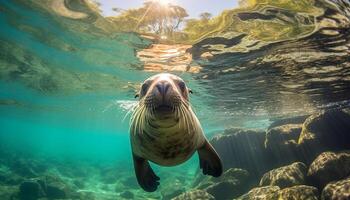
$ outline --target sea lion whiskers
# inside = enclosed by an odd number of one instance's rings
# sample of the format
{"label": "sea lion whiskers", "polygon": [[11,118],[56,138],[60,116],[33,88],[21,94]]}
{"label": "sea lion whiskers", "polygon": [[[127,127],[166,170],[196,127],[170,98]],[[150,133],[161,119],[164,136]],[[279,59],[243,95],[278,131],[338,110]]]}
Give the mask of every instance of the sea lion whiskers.
{"label": "sea lion whiskers", "polygon": [[131,123],[133,126],[131,128],[133,133],[142,133],[142,128],[144,124],[144,119],[146,115],[145,114],[146,108],[144,104],[140,102],[136,108],[131,118]]}
{"label": "sea lion whiskers", "polygon": [[122,121],[124,122],[127,117],[133,113],[138,105],[138,103],[136,103],[133,105],[132,106],[127,112],[124,116]]}
{"label": "sea lion whiskers", "polygon": [[182,104],[180,107],[182,117],[181,120],[182,118],[182,123],[180,124],[184,124],[184,125],[187,129],[188,130],[190,131],[190,121],[189,117],[190,118],[187,114],[186,110],[186,106],[185,108]]}

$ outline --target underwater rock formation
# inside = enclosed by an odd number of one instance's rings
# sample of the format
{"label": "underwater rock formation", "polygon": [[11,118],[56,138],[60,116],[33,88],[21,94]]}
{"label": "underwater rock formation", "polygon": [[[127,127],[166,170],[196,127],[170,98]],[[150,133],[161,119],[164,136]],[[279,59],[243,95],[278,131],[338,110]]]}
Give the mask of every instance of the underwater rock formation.
{"label": "underwater rock formation", "polygon": [[[195,181],[194,186],[199,189],[203,189],[218,199],[227,199],[231,198],[246,199],[276,199],[315,200],[320,198],[319,192],[328,184],[332,181],[338,181],[349,176],[350,172],[348,145],[350,142],[348,135],[350,129],[348,120],[349,116],[349,112],[345,109],[335,109],[318,112],[310,116],[302,123],[299,122],[287,124],[281,123],[277,124],[265,132],[237,129],[227,129],[221,134],[214,136],[211,141],[213,145],[217,150],[223,161],[225,168],[234,167],[239,167],[243,169],[230,168],[218,179],[210,178],[199,175]],[[319,142],[317,146],[307,146],[310,144],[297,141],[305,141],[306,134],[313,135],[312,140],[327,141],[321,138],[329,138],[328,143]],[[251,189],[248,193],[238,197],[239,192],[235,192],[239,187],[241,192],[258,185],[255,179],[261,177],[259,187]],[[338,190],[341,191],[340,195],[347,195],[346,191],[347,185],[342,181]],[[242,190],[242,186],[238,183],[248,182]],[[330,152],[327,152],[331,150],[342,150],[344,151]],[[285,162],[296,162],[289,165]],[[332,191],[327,194],[333,195]]]}
{"label": "underwater rock formation", "polygon": [[202,190],[192,190],[190,191],[189,191],[180,195],[180,196],[174,198],[171,200],[215,200],[215,198],[213,196],[206,192]]}
{"label": "underwater rock formation", "polygon": [[159,190],[162,196],[162,200],[169,200],[185,192],[185,189],[183,185],[178,179],[175,179],[170,182],[165,183],[165,186]]}
{"label": "underwater rock formation", "polygon": [[35,180],[28,180],[21,183],[19,187],[19,195],[20,199],[24,199],[28,198],[29,199],[37,199],[45,196],[45,192],[46,186],[44,182],[40,180]]}
{"label": "underwater rock formation", "polygon": [[307,171],[307,167],[304,163],[298,162],[297,162],[290,165],[281,167],[280,168],[274,169],[264,174],[260,182],[259,186],[279,186],[281,189],[297,185],[302,185],[305,183],[305,179]]}
{"label": "underwater rock formation", "polygon": [[311,182],[315,184],[320,188],[322,188],[327,184],[332,181],[340,180],[350,175],[350,152],[341,152],[337,153],[331,152],[324,152],[317,157],[311,164],[308,170],[307,175]]}
{"label": "underwater rock formation", "polygon": [[266,153],[264,145],[265,138],[265,134],[263,131],[259,131],[236,129],[229,129],[224,131],[224,133],[217,135],[211,139],[210,143],[214,146],[216,150],[222,159],[224,168],[240,168],[248,170],[253,176],[258,177],[267,170],[265,169],[270,168],[264,164],[268,163],[267,161],[268,156]]}
{"label": "underwater rock formation", "polygon": [[342,180],[334,182],[329,183],[324,189],[322,192],[321,200],[337,200],[350,199],[350,176],[349,178]]}
{"label": "underwater rock formation", "polygon": [[318,189],[314,187],[310,186],[303,185],[300,185],[291,187],[278,191],[278,199],[289,200],[318,200],[319,194]]}
{"label": "underwater rock formation", "polygon": [[265,145],[265,147],[274,158],[278,158],[276,160],[281,162],[280,164],[296,161],[298,160],[297,157],[298,152],[297,151],[297,143],[301,132],[302,124],[285,124],[283,125],[277,126],[270,129],[266,132]]}
{"label": "underwater rock formation", "polygon": [[200,175],[195,182],[195,188],[206,191],[217,199],[231,199],[237,197],[241,195],[249,189],[252,185],[254,181],[250,174],[246,170],[235,168],[230,168],[223,173],[221,177],[217,178]]}
{"label": "underwater rock formation", "polygon": [[245,194],[235,200],[271,200],[278,199],[278,191],[281,189],[277,186],[264,186],[266,187],[261,187],[255,188],[251,190],[246,194]]}
{"label": "underwater rock formation", "polygon": [[315,150],[320,150],[317,153],[328,150],[333,150],[350,149],[350,142],[350,115],[342,110],[331,110],[318,113],[311,116],[304,122],[301,134],[299,139],[298,144],[309,148],[310,151]]}
{"label": "underwater rock formation", "polygon": [[317,188],[311,186],[301,185],[296,185],[298,186],[294,186],[283,189],[281,189],[277,186],[268,186],[256,188],[253,189],[246,194],[236,199],[237,200],[281,200],[279,199],[288,200],[319,200],[318,196],[319,196]]}

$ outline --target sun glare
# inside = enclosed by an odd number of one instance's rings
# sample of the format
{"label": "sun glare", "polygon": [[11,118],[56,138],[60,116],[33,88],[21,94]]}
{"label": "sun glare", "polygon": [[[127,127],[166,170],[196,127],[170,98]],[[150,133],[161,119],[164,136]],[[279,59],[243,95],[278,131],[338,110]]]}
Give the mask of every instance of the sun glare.
{"label": "sun glare", "polygon": [[153,0],[156,2],[162,5],[168,5],[169,4],[171,0]]}

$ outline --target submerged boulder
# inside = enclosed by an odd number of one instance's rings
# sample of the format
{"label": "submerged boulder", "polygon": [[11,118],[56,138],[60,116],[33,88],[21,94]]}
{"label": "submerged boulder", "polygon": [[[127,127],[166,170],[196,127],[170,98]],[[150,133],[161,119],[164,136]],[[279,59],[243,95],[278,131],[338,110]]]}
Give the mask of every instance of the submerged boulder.
{"label": "submerged boulder", "polygon": [[210,194],[202,190],[193,190],[186,192],[172,199],[173,200],[215,200],[215,198]]}
{"label": "submerged boulder", "polygon": [[69,197],[72,191],[72,190],[67,183],[63,182],[59,177],[55,176],[47,176],[45,177],[46,183],[46,194],[48,198],[55,199],[64,199]]}
{"label": "submerged boulder", "polygon": [[161,189],[160,192],[162,196],[162,200],[169,200],[185,192],[185,188],[184,188],[182,183],[177,179],[175,179],[170,182],[164,184],[164,187],[160,188]]}
{"label": "submerged boulder", "polygon": [[223,164],[226,169],[231,168],[240,168],[248,170],[254,177],[260,177],[266,170],[271,168],[268,159],[269,155],[266,151],[264,146],[265,136],[265,131],[246,130],[238,129],[234,128],[225,130],[224,133],[218,135],[212,138],[210,142],[214,147],[220,156],[222,160]]}
{"label": "submerged boulder", "polygon": [[284,188],[293,186],[297,185],[301,185],[305,183],[305,178],[307,170],[307,169],[306,165],[300,162],[297,162],[290,165],[281,167],[276,169],[274,169],[266,173],[265,173],[260,182],[260,186],[268,186],[266,185],[275,186],[279,186],[280,188]]}
{"label": "submerged boulder", "polygon": [[47,194],[45,194],[46,187],[45,182],[39,179],[30,179],[32,180],[27,180],[22,182],[19,187],[19,195],[20,199],[36,199],[42,197],[43,197]]}
{"label": "submerged boulder", "polygon": [[72,197],[74,197],[72,188],[66,183],[62,181],[59,177],[50,175],[46,176],[27,180],[22,182],[19,187],[19,191],[18,195],[20,199],[35,199],[39,198],[44,197],[51,199],[66,199]]}
{"label": "submerged boulder", "polygon": [[4,167],[0,166],[0,183],[2,183],[8,185],[18,185],[25,180],[24,179],[24,178],[12,172],[6,167]]}
{"label": "submerged boulder", "polygon": [[272,119],[271,121],[273,121],[268,128],[268,130],[273,129],[273,128],[285,125],[294,125],[303,124],[304,122],[310,115],[304,115],[302,116],[298,116],[294,117],[286,118],[275,120]]}
{"label": "submerged boulder", "polygon": [[350,152],[342,152],[338,153],[330,152],[324,152],[317,157],[312,163],[309,168],[307,173],[308,177],[312,183],[322,189],[327,183],[345,178],[350,175]]}
{"label": "submerged boulder", "polygon": [[278,186],[268,186],[255,188],[250,191],[246,194],[236,199],[237,200],[318,200],[318,192],[317,188],[311,186],[301,185],[296,185],[298,186],[294,186],[286,188],[281,190]]}
{"label": "submerged boulder", "polygon": [[18,186],[12,186],[4,185],[0,185],[0,199],[3,200],[13,200],[17,199],[19,191],[18,190]]}
{"label": "submerged boulder", "polygon": [[278,194],[278,199],[285,200],[318,200],[319,193],[317,188],[315,187],[303,185],[299,185],[297,186],[290,187],[279,191]]}
{"label": "submerged boulder", "polygon": [[261,187],[255,188],[249,191],[248,193],[243,195],[236,199],[237,200],[277,200],[278,198],[278,193],[280,190],[281,189],[277,186],[264,186],[266,187]]}
{"label": "submerged boulder", "polygon": [[320,153],[325,151],[336,150],[342,150],[350,148],[350,114],[342,110],[331,110],[325,111],[312,115],[304,122],[300,136],[298,142],[299,146],[303,149],[303,153],[309,156],[309,158],[313,159]]}
{"label": "submerged boulder", "polygon": [[350,199],[350,176],[349,178],[342,180],[334,182],[329,183],[324,189],[322,192],[321,200],[343,200]]}
{"label": "submerged boulder", "polygon": [[134,194],[130,191],[125,191],[121,193],[120,196],[121,197],[127,199],[133,199],[134,198]]}
{"label": "submerged boulder", "polygon": [[249,189],[252,184],[251,178],[249,174],[246,170],[236,168],[232,168],[225,171],[221,176],[217,178],[211,177],[205,177],[200,181],[196,187],[198,189],[204,190],[212,195],[217,199],[231,199],[237,197],[241,195]]}
{"label": "submerged boulder", "polygon": [[298,160],[297,155],[297,145],[298,139],[300,135],[302,127],[302,124],[284,124],[286,125],[277,126],[270,129],[266,132],[265,148],[269,151],[276,164],[284,164],[297,161]]}

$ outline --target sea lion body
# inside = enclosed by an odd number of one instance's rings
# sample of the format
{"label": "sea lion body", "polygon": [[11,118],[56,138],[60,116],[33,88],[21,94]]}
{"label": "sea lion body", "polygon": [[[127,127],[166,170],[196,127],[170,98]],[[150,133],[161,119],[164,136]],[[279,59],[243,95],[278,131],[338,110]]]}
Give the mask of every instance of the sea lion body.
{"label": "sea lion body", "polygon": [[161,118],[149,119],[145,125],[142,133],[136,133],[131,139],[133,152],[137,155],[160,165],[167,166],[172,166],[180,164],[189,159],[198,148],[202,146],[205,141],[205,137],[199,122],[194,114],[192,116],[196,118],[196,122],[189,127],[185,126],[176,116],[172,115],[164,116]]}
{"label": "sea lion body", "polygon": [[203,173],[216,177],[221,175],[222,171],[222,166],[220,158],[214,149],[210,144],[205,137],[200,123],[192,109],[189,102],[189,95],[190,91],[183,80],[179,77],[171,74],[156,74],[143,82],[139,95],[139,102],[133,113],[131,120],[130,133],[130,138],[132,150],[135,172],[139,185],[146,191],[151,192],[155,191],[159,184],[159,179],[153,171],[148,162],[151,161],[159,165],[166,166],[172,166],[180,164],[187,160],[197,151],[199,156],[200,166],[203,170]]}

